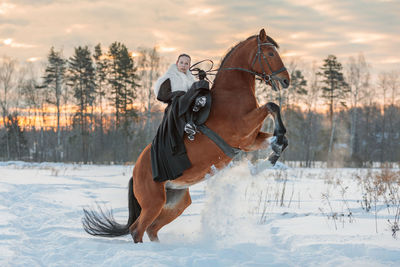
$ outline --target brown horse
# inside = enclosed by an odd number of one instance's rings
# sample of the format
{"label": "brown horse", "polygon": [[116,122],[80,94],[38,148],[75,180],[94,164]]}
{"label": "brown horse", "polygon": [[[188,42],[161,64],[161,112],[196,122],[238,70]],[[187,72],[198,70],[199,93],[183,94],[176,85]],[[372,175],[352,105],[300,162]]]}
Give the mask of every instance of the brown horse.
{"label": "brown horse", "polygon": [[[212,106],[206,125],[220,136],[231,146],[246,151],[251,151],[268,147],[267,139],[273,135],[260,131],[263,122],[268,114],[279,115],[279,108],[271,102],[259,107],[255,95],[255,75],[259,76],[276,90],[277,82],[286,89],[289,85],[289,76],[277,51],[278,44],[266,34],[263,28],[258,35],[252,36],[236,45],[223,59],[211,90],[212,100]],[[163,182],[157,182],[153,180],[150,156],[151,144],[142,151],[134,167],[133,176],[129,182],[129,217],[127,225],[116,224],[111,213],[107,214],[84,210],[83,227],[89,234],[110,237],[131,234],[135,243],[141,242],[145,231],[146,231],[151,241],[158,241],[157,233],[165,225],[177,218],[191,203],[191,198],[189,192],[189,186],[202,181],[213,165],[217,168],[224,168],[232,159],[222,152],[218,146],[206,136],[199,133],[194,141],[189,141],[186,137],[184,142],[186,147],[188,157],[192,165],[183,175],[174,180]]]}

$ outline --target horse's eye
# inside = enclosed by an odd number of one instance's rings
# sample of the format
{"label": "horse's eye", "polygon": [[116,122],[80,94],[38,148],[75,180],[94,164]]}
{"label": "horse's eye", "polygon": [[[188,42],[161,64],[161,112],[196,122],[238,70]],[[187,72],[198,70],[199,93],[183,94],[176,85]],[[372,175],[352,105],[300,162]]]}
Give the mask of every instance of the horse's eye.
{"label": "horse's eye", "polygon": [[273,58],[274,54],[273,52],[269,52],[268,54],[271,58],[272,56]]}

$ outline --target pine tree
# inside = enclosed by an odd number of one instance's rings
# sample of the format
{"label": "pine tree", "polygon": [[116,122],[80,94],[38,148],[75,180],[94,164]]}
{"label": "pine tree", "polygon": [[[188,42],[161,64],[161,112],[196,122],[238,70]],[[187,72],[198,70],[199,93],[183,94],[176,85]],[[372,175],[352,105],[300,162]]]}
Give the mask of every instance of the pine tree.
{"label": "pine tree", "polygon": [[137,82],[138,78],[136,74],[136,69],[132,58],[126,46],[118,42],[114,42],[109,49],[109,55],[111,59],[110,68],[109,72],[110,76],[108,80],[111,86],[111,90],[113,105],[115,109],[116,124],[116,128],[122,127],[126,134],[129,134],[128,128],[130,120],[137,115],[133,105],[133,103],[136,97],[135,92],[136,88],[139,86]]}
{"label": "pine tree", "polygon": [[86,164],[89,158],[89,137],[91,113],[90,109],[93,105],[95,97],[95,72],[91,55],[88,46],[83,47],[79,47],[75,48],[75,53],[69,60],[69,66],[68,85],[72,87],[74,93],[74,97],[78,108],[74,117],[74,126],[79,125],[82,143],[82,152],[83,160]]}
{"label": "pine tree", "polygon": [[322,83],[325,85],[321,87],[322,91],[322,97],[326,99],[329,107],[329,115],[331,126],[332,128],[333,122],[333,115],[334,109],[338,101],[341,105],[345,105],[344,101],[349,90],[348,86],[344,79],[342,71],[342,65],[337,59],[335,55],[329,55],[324,61],[323,66],[319,69],[322,71],[317,74],[322,77]]}
{"label": "pine tree", "polygon": [[[307,91],[305,87],[307,86],[307,82],[304,77],[300,70],[294,70],[291,74],[291,78],[290,87],[288,88],[287,99],[287,106],[290,106],[291,102],[290,101],[290,96],[293,95],[298,96],[302,96],[307,95]],[[298,99],[297,96],[296,99]]]}
{"label": "pine tree", "polygon": [[0,147],[5,146],[9,143],[9,158],[19,159],[23,159],[23,155],[28,155],[28,147],[24,132],[19,125],[20,123],[19,117],[17,113],[13,112],[12,114],[8,114],[7,119],[7,125],[5,129],[8,134],[3,136],[3,140],[0,140]]}
{"label": "pine tree", "polygon": [[95,50],[93,55],[95,62],[96,88],[97,95],[96,100],[96,106],[98,106],[100,110],[99,126],[100,130],[100,150],[102,151],[104,147],[104,115],[103,106],[107,91],[107,73],[108,69],[107,65],[108,63],[107,59],[103,53],[100,43],[95,46]]}
{"label": "pine tree", "polygon": [[44,80],[43,85],[39,88],[45,88],[46,102],[56,106],[57,112],[57,139],[56,160],[60,160],[61,144],[60,119],[61,109],[61,99],[64,82],[65,77],[66,65],[66,60],[62,56],[62,51],[56,52],[53,47],[51,47],[50,52],[48,56],[48,63],[45,72]]}
{"label": "pine tree", "polygon": [[338,101],[341,105],[346,106],[345,100],[347,95],[349,91],[349,87],[344,78],[342,71],[342,66],[341,64],[334,55],[329,55],[324,61],[324,65],[320,68],[321,72],[317,73],[322,79],[323,86],[321,87],[322,91],[322,97],[326,99],[329,109],[329,114],[330,126],[331,130],[328,148],[328,165],[331,166],[333,161],[332,155],[333,145],[335,139],[335,135],[337,120],[333,115],[334,114],[334,110],[338,103]]}

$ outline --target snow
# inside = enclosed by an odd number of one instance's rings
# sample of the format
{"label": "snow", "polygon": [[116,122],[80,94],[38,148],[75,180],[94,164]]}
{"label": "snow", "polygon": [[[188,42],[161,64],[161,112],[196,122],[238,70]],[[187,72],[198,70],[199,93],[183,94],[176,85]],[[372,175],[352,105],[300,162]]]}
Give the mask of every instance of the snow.
{"label": "snow", "polygon": [[[81,225],[82,208],[94,207],[98,204],[111,208],[117,221],[125,223],[127,219],[127,186],[133,167],[117,165],[109,166],[48,163],[1,162],[0,167],[0,266],[202,266],[400,266],[400,240],[393,238],[388,219],[394,221],[394,211],[378,201],[376,217],[373,210],[366,212],[361,205],[363,190],[354,177],[366,175],[366,169],[333,169],[319,168],[311,169],[291,168],[269,169],[251,176],[247,162],[240,162],[214,174],[205,181],[190,188],[192,203],[179,218],[163,228],[159,233],[160,243],[153,243],[145,236],[143,244],[133,244],[130,235],[112,239],[90,236],[84,232]],[[332,214],[338,214],[335,220]]]}

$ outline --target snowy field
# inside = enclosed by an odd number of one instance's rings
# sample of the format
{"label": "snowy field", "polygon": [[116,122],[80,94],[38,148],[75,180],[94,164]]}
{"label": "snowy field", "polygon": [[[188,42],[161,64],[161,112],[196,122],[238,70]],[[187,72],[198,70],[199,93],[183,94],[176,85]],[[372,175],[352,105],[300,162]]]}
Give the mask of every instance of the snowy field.
{"label": "snowy field", "polygon": [[[111,239],[90,236],[83,231],[81,224],[82,208],[95,207],[97,203],[113,209],[116,220],[125,224],[127,219],[127,185],[133,166],[111,166],[56,164],[49,163],[37,164],[17,162],[0,162],[0,266],[232,266],[400,266],[400,241],[392,236],[399,207],[398,184],[374,183],[373,177],[383,177],[381,169],[309,169],[291,168],[287,170],[268,170],[254,176],[250,175],[247,163],[243,162],[219,172],[198,185],[191,187],[192,204],[179,218],[159,231],[160,243],[150,243],[146,235],[143,244],[134,244],[129,236]],[[398,169],[387,170],[386,177],[398,174]]]}

